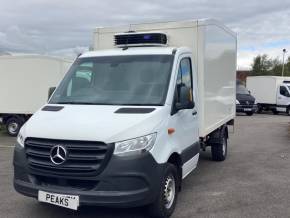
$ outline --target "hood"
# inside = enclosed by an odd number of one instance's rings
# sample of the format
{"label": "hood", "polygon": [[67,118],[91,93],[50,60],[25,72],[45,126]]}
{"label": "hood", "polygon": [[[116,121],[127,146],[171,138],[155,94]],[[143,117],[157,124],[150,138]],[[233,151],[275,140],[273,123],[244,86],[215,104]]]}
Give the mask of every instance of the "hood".
{"label": "hood", "polygon": [[236,94],[236,98],[238,101],[242,101],[242,102],[246,101],[253,102],[255,101],[255,99],[252,95],[248,94]]}
{"label": "hood", "polygon": [[134,138],[156,132],[164,117],[168,113],[164,113],[164,110],[168,110],[167,106],[161,107],[151,107],[156,109],[149,113],[114,113],[121,108],[129,108],[124,106],[110,106],[88,105],[63,105],[63,109],[59,111],[46,111],[40,110],[31,117],[24,127],[23,132],[25,138],[30,137],[56,139],[70,140],[101,141],[107,143],[115,142]]}

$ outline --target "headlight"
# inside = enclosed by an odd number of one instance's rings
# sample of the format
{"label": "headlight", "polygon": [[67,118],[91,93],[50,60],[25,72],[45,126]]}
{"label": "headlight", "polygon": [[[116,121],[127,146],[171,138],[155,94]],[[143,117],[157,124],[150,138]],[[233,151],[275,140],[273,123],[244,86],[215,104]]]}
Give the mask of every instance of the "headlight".
{"label": "headlight", "polygon": [[24,147],[24,138],[21,132],[19,132],[17,137],[17,141],[20,146]]}
{"label": "headlight", "polygon": [[257,100],[255,98],[254,104],[257,104]]}
{"label": "headlight", "polygon": [[236,104],[240,104],[240,103],[236,98]]}
{"label": "headlight", "polygon": [[114,154],[121,156],[122,156],[141,153],[145,151],[149,151],[153,146],[155,142],[157,133],[152,133],[154,134],[151,134],[133,139],[128,140],[115,143],[115,147]]}

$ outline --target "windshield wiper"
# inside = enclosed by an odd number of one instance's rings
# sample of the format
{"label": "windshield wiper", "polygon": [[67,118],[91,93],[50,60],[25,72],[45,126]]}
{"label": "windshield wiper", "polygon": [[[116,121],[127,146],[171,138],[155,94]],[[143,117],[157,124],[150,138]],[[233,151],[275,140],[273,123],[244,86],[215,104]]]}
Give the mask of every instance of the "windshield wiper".
{"label": "windshield wiper", "polygon": [[162,106],[162,104],[115,104],[101,103],[85,102],[68,101],[64,101],[66,102],[55,102],[50,104],[66,104],[83,105],[105,105],[122,106]]}
{"label": "windshield wiper", "polygon": [[57,102],[53,104],[71,104],[86,105],[95,105],[95,103],[85,102],[76,102],[72,101],[68,102],[67,101],[65,102]]}
{"label": "windshield wiper", "polygon": [[162,104],[119,104],[117,105],[128,106],[162,106]]}

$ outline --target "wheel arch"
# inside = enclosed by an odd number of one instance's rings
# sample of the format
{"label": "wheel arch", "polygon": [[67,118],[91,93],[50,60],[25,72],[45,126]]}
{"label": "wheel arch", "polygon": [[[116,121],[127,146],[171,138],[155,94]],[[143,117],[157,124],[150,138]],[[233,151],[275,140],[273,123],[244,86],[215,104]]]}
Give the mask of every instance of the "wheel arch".
{"label": "wheel arch", "polygon": [[181,189],[182,173],[182,164],[183,166],[181,155],[176,152],[175,152],[171,154],[168,159],[167,162],[168,163],[175,165],[177,169],[178,175],[178,183],[179,189]]}
{"label": "wheel arch", "polygon": [[207,144],[220,143],[223,139],[224,134],[225,134],[227,139],[229,138],[228,128],[226,124],[222,126],[213,132],[209,134],[209,139],[207,140]]}

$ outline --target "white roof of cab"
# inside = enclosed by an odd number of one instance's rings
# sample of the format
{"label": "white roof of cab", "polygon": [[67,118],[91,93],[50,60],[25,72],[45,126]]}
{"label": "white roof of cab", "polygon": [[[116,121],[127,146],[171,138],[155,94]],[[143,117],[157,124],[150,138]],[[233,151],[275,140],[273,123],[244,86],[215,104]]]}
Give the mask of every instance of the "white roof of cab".
{"label": "white roof of cab", "polygon": [[153,54],[160,55],[171,55],[174,49],[177,49],[173,47],[128,47],[130,48],[123,50],[125,49],[120,48],[104,50],[87,52],[81,55],[79,58],[95,57],[106,56],[113,56],[132,55],[155,55]]}

